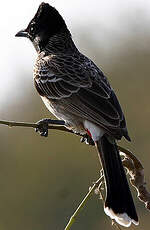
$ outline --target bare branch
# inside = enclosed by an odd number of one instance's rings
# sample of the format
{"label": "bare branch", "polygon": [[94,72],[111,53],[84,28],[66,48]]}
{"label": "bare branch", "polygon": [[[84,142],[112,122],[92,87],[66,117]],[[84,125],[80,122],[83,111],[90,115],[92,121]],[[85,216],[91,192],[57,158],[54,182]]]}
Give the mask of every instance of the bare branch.
{"label": "bare branch", "polygon": [[[34,128],[38,128],[39,125],[36,123],[32,123],[20,122],[10,121],[0,120],[0,123],[1,125],[5,125],[11,127],[21,127]],[[52,129],[56,130],[65,131],[71,133],[73,132],[70,130],[69,130],[63,126],[58,125],[54,123],[55,124],[49,125],[48,124],[48,129]],[[53,121],[55,121],[54,119]]]}

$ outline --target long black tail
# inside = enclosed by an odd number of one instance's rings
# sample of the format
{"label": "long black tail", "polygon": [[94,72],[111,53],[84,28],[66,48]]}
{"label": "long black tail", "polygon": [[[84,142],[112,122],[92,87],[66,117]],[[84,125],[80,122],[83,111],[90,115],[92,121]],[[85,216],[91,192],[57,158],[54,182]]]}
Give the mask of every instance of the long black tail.
{"label": "long black tail", "polygon": [[105,213],[121,225],[128,227],[130,226],[132,222],[137,225],[138,223],[138,219],[134,204],[132,197],[127,180],[124,169],[122,165],[121,158],[116,144],[113,144],[108,141],[107,137],[103,136],[100,140],[96,142],[96,144],[104,172],[105,179],[106,185],[106,193],[105,208],[104,206]]}

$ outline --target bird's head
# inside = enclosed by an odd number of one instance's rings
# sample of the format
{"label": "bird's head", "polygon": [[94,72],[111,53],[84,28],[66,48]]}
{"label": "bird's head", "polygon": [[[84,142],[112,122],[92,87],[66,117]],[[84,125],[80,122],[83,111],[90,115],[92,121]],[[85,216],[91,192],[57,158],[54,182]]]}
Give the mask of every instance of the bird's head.
{"label": "bird's head", "polygon": [[19,31],[16,35],[16,37],[26,37],[30,39],[33,43],[36,49],[36,50],[40,50],[44,48],[47,44],[50,38],[54,35],[58,33],[63,29],[67,29],[65,22],[62,17],[56,9],[48,4],[43,2],[44,3],[41,3],[34,17],[30,22],[26,29]]}

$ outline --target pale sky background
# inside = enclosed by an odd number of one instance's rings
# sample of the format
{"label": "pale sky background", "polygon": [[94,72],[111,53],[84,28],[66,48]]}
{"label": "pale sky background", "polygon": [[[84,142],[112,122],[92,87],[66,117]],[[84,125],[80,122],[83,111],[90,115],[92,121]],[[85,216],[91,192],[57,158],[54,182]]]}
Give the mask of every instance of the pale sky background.
{"label": "pale sky background", "polygon": [[[89,32],[99,40],[100,40],[100,44],[107,52],[112,48],[112,44],[113,39],[117,39],[119,43],[123,39],[125,40],[126,36],[129,32],[138,34],[138,30],[149,33],[150,27],[150,0],[91,0],[93,1],[85,0],[52,0],[47,2],[56,7],[65,19],[68,26],[72,32],[75,43],[78,45],[80,40],[80,35],[79,31],[87,28],[87,37]],[[19,92],[20,100],[22,100],[24,93],[24,86],[29,80],[32,85],[32,71],[34,62],[36,57],[36,53],[33,48],[31,43],[26,39],[16,38],[15,35],[18,31],[25,28],[34,15],[39,5],[43,1],[35,0],[28,0],[24,1],[16,0],[11,1],[1,1],[0,14],[0,28],[1,32],[0,41],[0,51],[1,49],[0,64],[1,81],[0,88],[0,116],[3,108],[16,101]],[[129,26],[128,16],[132,17],[137,25],[137,31],[132,31],[132,27]],[[122,18],[124,18],[125,21],[122,27]],[[78,47],[85,52],[84,47]],[[31,74],[24,77],[26,72]]]}

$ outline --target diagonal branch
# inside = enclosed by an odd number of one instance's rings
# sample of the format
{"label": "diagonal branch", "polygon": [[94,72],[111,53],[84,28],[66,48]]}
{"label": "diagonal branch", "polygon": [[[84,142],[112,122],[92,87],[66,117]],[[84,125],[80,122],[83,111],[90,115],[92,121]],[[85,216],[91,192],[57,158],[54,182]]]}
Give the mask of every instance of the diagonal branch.
{"label": "diagonal branch", "polygon": [[130,151],[120,146],[118,146],[120,153],[120,154],[124,156],[123,163],[124,167],[127,168],[128,173],[130,176],[131,177],[130,182],[132,186],[136,188],[138,195],[136,196],[140,199],[139,200],[145,203],[145,207],[150,211],[150,192],[147,190],[146,185],[144,174],[144,169],[141,163],[134,154]]}
{"label": "diagonal branch", "polygon": [[89,190],[89,191],[80,204],[74,213],[71,217],[67,225],[64,230],[70,230],[71,227],[75,221],[81,210],[83,208],[90,197],[90,196],[92,193],[99,185],[103,180],[103,174],[94,184]]}

